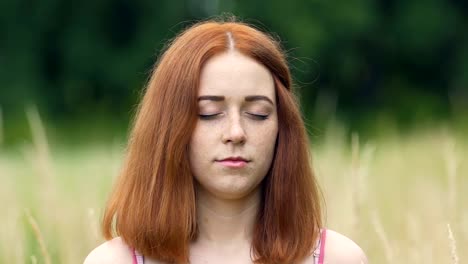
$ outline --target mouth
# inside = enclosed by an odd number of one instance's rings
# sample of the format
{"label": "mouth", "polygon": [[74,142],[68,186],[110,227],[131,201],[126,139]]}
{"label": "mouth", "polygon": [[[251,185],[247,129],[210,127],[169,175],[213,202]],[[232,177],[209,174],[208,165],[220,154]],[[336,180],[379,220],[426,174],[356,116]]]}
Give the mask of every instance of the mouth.
{"label": "mouth", "polygon": [[230,157],[220,160],[216,160],[216,162],[226,167],[233,168],[242,168],[246,166],[246,165],[251,161],[247,159],[242,157]]}

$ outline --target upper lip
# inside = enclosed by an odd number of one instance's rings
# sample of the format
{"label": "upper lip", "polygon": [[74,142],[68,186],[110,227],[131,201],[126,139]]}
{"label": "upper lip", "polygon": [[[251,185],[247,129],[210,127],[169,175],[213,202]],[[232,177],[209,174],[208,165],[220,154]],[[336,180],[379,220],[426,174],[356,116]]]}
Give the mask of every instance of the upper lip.
{"label": "upper lip", "polygon": [[229,157],[219,160],[220,161],[242,161],[249,162],[249,160],[243,157],[239,156],[234,156],[236,157]]}

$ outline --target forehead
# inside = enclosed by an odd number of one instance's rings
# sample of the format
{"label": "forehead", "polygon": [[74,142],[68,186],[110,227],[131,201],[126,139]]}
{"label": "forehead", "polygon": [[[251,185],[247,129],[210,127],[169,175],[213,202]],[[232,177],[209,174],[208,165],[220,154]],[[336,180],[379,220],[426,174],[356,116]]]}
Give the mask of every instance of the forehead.
{"label": "forehead", "polygon": [[270,72],[265,66],[250,58],[238,52],[234,51],[220,54],[209,59],[205,64],[201,71],[200,82],[199,95],[222,95],[227,97],[231,97],[253,95],[262,95],[267,96],[274,101],[275,97],[274,83],[273,78]]}

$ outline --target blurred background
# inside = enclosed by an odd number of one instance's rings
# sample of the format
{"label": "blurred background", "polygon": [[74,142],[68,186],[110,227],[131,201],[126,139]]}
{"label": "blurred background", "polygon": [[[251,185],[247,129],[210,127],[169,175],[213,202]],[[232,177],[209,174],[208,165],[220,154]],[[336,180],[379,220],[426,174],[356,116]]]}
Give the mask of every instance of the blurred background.
{"label": "blurred background", "polygon": [[94,0],[70,1],[56,0],[28,1],[1,0],[0,8],[0,202],[6,213],[0,220],[0,263],[81,263],[88,252],[103,240],[98,233],[98,223],[106,197],[119,170],[132,118],[145,83],[162,47],[182,29],[198,21],[228,13],[274,35],[285,49],[300,97],[302,110],[313,145],[315,169],[323,187],[328,207],[327,225],[348,235],[361,245],[373,263],[389,263],[397,260],[402,263],[457,263],[458,259],[468,260],[468,255],[456,248],[468,243],[468,208],[461,201],[467,199],[468,173],[468,28],[468,2],[460,0],[334,0],[254,1],[216,0],[154,1]]}
{"label": "blurred background", "polygon": [[468,112],[468,5],[466,1],[416,0],[293,1],[287,4],[283,1],[235,1],[231,0],[141,1],[108,0],[71,2],[55,0],[35,1],[7,1],[0,2],[0,31],[2,38],[0,45],[0,104],[5,125],[3,139],[5,144],[15,143],[28,136],[24,109],[29,105],[36,105],[47,124],[59,134],[65,131],[70,140],[87,140],[94,135],[124,132],[154,62],[164,44],[182,29],[199,20],[229,12],[243,20],[277,36],[289,56],[289,62],[302,98],[303,111],[311,126],[319,128],[331,117],[337,118],[355,130],[368,133],[377,124],[391,122],[401,131],[423,124],[453,121],[459,122]]}

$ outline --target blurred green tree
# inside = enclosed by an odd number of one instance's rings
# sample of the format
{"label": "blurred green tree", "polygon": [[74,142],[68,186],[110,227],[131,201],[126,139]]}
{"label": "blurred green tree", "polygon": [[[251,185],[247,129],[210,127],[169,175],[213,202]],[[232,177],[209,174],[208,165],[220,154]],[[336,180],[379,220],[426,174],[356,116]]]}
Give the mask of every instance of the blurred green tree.
{"label": "blurred green tree", "polygon": [[0,104],[6,119],[12,119],[22,113],[26,103],[35,102],[51,121],[68,120],[98,114],[112,118],[130,115],[151,68],[165,42],[186,26],[196,21],[228,12],[267,31],[274,32],[287,52],[289,61],[299,89],[305,117],[322,121],[334,114],[350,122],[370,122],[381,112],[393,115],[399,122],[406,123],[422,119],[444,119],[456,113],[468,113],[468,6],[465,1],[421,0],[333,0],[298,0],[286,2],[277,0],[249,2],[208,0],[161,1],[87,0],[75,2],[59,0],[29,1],[0,1]]}

